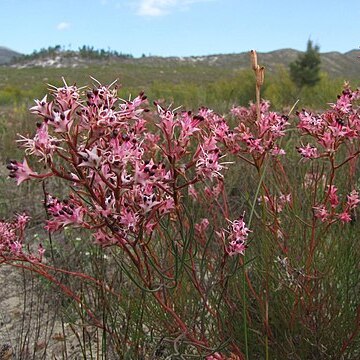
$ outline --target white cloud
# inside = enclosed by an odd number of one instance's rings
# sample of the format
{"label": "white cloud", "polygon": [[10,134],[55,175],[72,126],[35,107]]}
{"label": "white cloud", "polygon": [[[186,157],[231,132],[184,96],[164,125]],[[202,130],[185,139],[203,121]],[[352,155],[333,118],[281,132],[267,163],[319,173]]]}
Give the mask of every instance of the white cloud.
{"label": "white cloud", "polygon": [[138,9],[137,14],[141,16],[161,16],[167,14],[171,8],[175,5],[177,1],[175,0],[141,0],[139,4],[138,5]]}
{"label": "white cloud", "polygon": [[66,22],[59,22],[61,23],[57,24],[56,29],[57,27],[57,30],[61,31],[66,30],[70,28],[70,23]]}
{"label": "white cloud", "polygon": [[189,5],[195,3],[200,2],[213,1],[211,0],[139,0],[136,1],[137,5],[137,14],[141,16],[151,16],[155,17],[158,16],[162,16],[174,11],[187,9]]}

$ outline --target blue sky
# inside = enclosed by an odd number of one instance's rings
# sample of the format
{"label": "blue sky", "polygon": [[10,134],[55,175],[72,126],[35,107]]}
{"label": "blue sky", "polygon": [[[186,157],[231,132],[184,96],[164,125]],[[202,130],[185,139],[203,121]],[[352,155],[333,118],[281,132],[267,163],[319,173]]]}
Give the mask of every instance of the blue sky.
{"label": "blue sky", "polygon": [[309,38],[320,45],[321,52],[336,51],[345,52],[360,47],[360,1],[320,0],[281,0],[275,1],[267,0],[85,0],[0,0],[0,46],[5,46],[23,53],[30,53],[35,49],[45,48],[49,46],[60,45],[68,49],[77,50],[79,46],[88,45],[97,49],[104,48],[132,54],[137,57],[142,55],[179,56],[202,55],[225,53],[236,53],[255,49],[261,53],[282,48],[292,48],[305,51],[306,43]]}

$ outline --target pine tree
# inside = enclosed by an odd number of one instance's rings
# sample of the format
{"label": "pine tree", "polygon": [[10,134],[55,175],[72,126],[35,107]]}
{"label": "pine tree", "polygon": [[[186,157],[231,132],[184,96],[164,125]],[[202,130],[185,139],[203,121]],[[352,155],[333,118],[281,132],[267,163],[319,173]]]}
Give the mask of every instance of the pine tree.
{"label": "pine tree", "polygon": [[311,87],[318,83],[320,79],[320,65],[321,61],[319,51],[319,45],[313,45],[312,41],[308,40],[306,53],[300,54],[296,60],[290,64],[290,75],[293,82],[300,88],[307,86]]}

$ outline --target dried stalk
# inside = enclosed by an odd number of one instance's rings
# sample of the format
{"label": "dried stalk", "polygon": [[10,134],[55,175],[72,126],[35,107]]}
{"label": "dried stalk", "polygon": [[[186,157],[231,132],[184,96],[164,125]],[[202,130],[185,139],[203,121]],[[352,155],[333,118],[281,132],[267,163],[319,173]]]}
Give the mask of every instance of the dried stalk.
{"label": "dried stalk", "polygon": [[257,119],[259,122],[260,118],[260,95],[261,87],[264,82],[265,68],[266,67],[258,65],[257,58],[257,54],[255,50],[251,50],[250,54],[251,58],[251,64],[252,68],[255,73],[256,81],[256,105]]}

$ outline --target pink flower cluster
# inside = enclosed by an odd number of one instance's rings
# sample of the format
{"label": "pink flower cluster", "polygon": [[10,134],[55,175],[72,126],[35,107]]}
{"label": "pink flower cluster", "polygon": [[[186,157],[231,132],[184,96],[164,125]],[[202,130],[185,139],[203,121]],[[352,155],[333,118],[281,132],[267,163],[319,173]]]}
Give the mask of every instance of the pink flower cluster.
{"label": "pink flower cluster", "polygon": [[41,244],[38,245],[37,254],[29,254],[24,251],[24,247],[25,229],[30,219],[30,217],[24,213],[18,214],[10,221],[0,220],[0,258],[8,259],[10,258],[19,259],[19,258],[37,262],[41,260],[45,251]]}
{"label": "pink flower cluster", "polygon": [[[259,117],[254,103],[248,108],[235,106],[230,113],[239,121],[235,128],[231,129],[225,118],[207,108],[202,108],[197,112],[173,110],[155,103],[156,113],[149,111],[147,98],[142,92],[133,99],[123,100],[118,97],[116,85],[104,86],[97,82],[93,89],[85,91],[74,86],[69,86],[64,82],[64,86],[52,90],[53,99],[49,102],[46,96],[41,100],[36,100],[36,105],[30,109],[39,119],[34,137],[22,137],[19,141],[28,156],[35,157],[45,165],[46,173],[38,173],[30,168],[26,159],[22,162],[12,161],[8,164],[11,178],[15,178],[18,184],[30,179],[54,176],[68,181],[74,190],[68,199],[62,201],[49,194],[46,205],[51,218],[45,227],[52,232],[69,225],[79,226],[92,230],[96,241],[102,245],[121,244],[137,245],[140,234],[151,235],[165,215],[174,220],[179,208],[182,198],[187,193],[199,202],[202,195],[208,202],[216,202],[224,191],[223,173],[229,163],[221,160],[229,153],[236,154],[259,168],[267,154],[275,156],[285,154],[278,141],[284,137],[289,124],[288,117],[269,111],[269,102],[262,102]],[[317,145],[309,144],[298,148],[299,153],[306,159],[318,158],[335,152],[342,143],[360,137],[360,117],[358,108],[353,103],[360,98],[360,91],[345,90],[331,109],[321,115],[314,115],[304,110],[298,114],[300,121],[298,127],[302,133],[315,139]],[[236,253],[243,254],[246,247],[246,240],[249,230],[242,219],[234,221],[226,232],[229,243],[226,251],[232,255]],[[330,218],[338,204],[336,188],[330,188],[327,198],[330,202],[314,206],[315,216],[324,221]],[[275,212],[281,212],[286,204],[291,202],[290,195],[269,196],[265,200]],[[349,221],[351,211],[358,203],[357,191],[351,193],[346,206],[337,217],[344,222]],[[247,159],[243,154],[250,155]]]}
{"label": "pink flower cluster", "polygon": [[121,244],[136,244],[139,234],[151,234],[163,216],[175,213],[181,199],[183,190],[204,186],[207,196],[215,198],[222,192],[223,171],[226,163],[221,162],[223,141],[219,133],[220,125],[226,120],[206,109],[200,109],[198,113],[171,110],[156,104],[157,114],[149,113],[147,97],[141,92],[135,99],[123,100],[118,98],[116,87],[97,84],[92,90],[83,91],[75,86],[69,86],[64,82],[64,86],[52,89],[53,98],[50,102],[46,96],[30,109],[39,119],[34,137],[21,136],[19,142],[25,149],[26,154],[44,163],[46,173],[37,173],[29,167],[26,159],[21,163],[12,160],[8,166],[11,176],[20,184],[25,180],[54,176],[68,181],[74,190],[69,198],[61,201],[57,197],[48,195],[46,205],[51,218],[45,228],[52,232],[69,225],[79,226],[92,230],[96,241],[102,245]]}
{"label": "pink flower cluster", "polygon": [[234,132],[231,136],[236,138],[238,143],[242,144],[246,148],[241,147],[233,148],[233,152],[248,152],[253,154],[257,157],[266,153],[273,155],[284,155],[285,151],[278,144],[279,139],[285,136],[286,128],[290,125],[288,121],[288,117],[284,115],[280,115],[274,112],[269,112],[270,103],[265,101],[261,102],[261,114],[260,119],[256,119],[256,108],[254,104],[251,104],[249,108],[241,107],[235,107],[230,111],[240,122],[239,126],[235,128]]}
{"label": "pink flower cluster", "polygon": [[0,253],[1,255],[5,253],[20,254],[22,250],[24,235],[25,228],[30,218],[25,213],[16,215],[12,221],[0,220]]}
{"label": "pink flower cluster", "polygon": [[238,254],[244,255],[245,251],[247,247],[246,241],[247,243],[248,236],[251,231],[246,225],[244,220],[244,216],[242,216],[237,220],[231,221],[227,229],[223,229],[221,232],[217,232],[221,239],[222,238],[223,242],[227,241],[229,243],[226,247],[226,252],[231,256]]}
{"label": "pink flower cluster", "polygon": [[48,195],[47,201],[46,205],[48,213],[52,216],[52,219],[48,221],[45,227],[48,231],[53,232],[58,230],[70,224],[77,225],[82,225],[84,215],[86,211],[82,204],[78,202],[74,196],[70,196],[70,198],[62,201],[53,196]]}
{"label": "pink flower cluster", "polygon": [[303,135],[310,135],[316,144],[308,144],[297,149],[304,158],[311,159],[333,154],[343,142],[350,142],[354,139],[360,137],[360,112],[359,107],[354,105],[360,98],[360,90],[353,91],[346,87],[338,98],[336,103],[331,105],[331,109],[319,115],[303,110],[297,113],[299,120],[298,127]]}
{"label": "pink flower cluster", "polygon": [[336,210],[340,203],[337,193],[337,187],[333,186],[328,186],[327,197],[324,204],[319,204],[313,208],[314,212],[314,216],[319,219],[323,222],[333,222],[338,219],[343,223],[347,223],[351,221],[351,211],[355,209],[358,205],[360,203],[360,199],[358,191],[354,190],[350,192],[347,196],[347,200],[340,211],[336,212]]}

